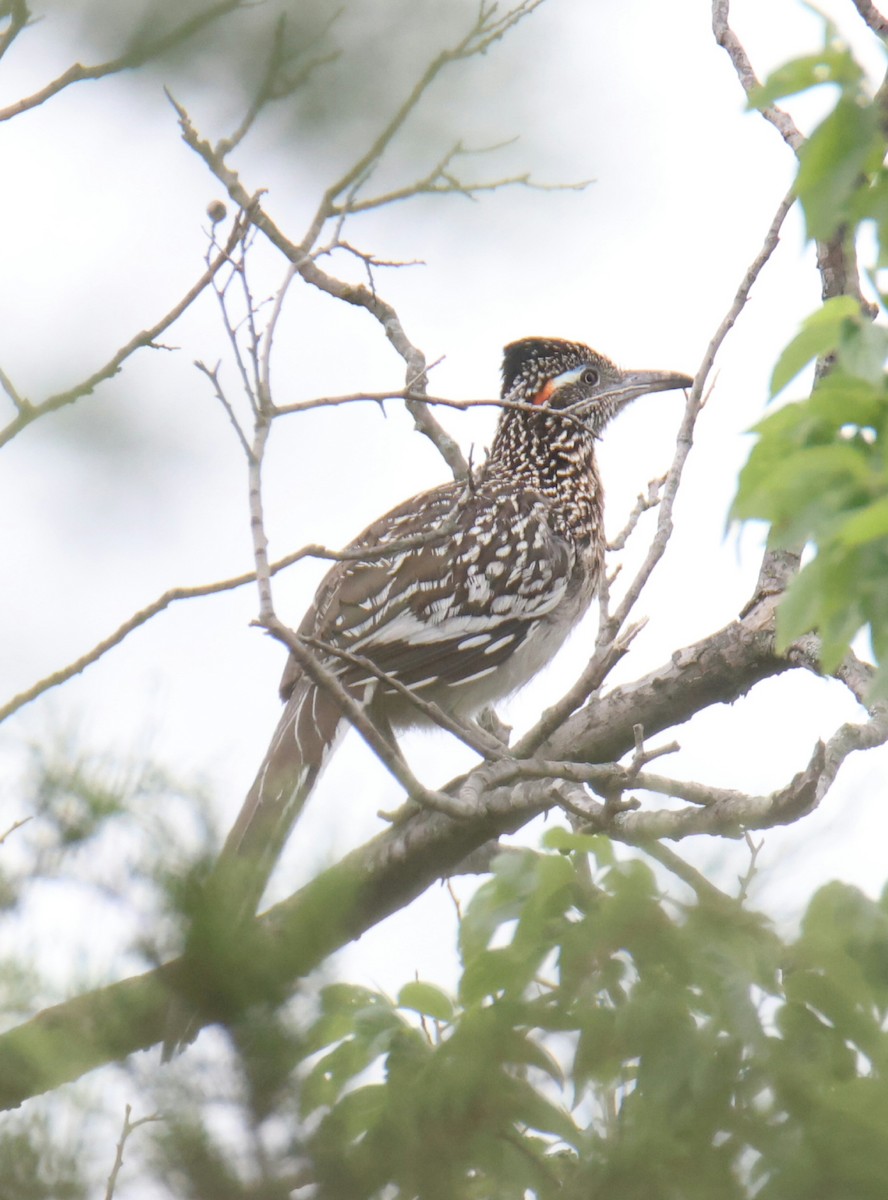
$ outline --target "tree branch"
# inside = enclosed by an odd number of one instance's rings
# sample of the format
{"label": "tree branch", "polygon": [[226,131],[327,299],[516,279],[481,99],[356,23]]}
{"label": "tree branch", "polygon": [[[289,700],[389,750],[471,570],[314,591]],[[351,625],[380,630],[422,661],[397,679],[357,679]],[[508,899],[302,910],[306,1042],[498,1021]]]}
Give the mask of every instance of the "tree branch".
{"label": "tree branch", "polygon": [[[71,85],[83,81],[97,80],[124,70],[138,68],[168,50],[193,38],[214,21],[243,6],[244,0],[222,0],[201,13],[180,23],[167,33],[153,39],[146,39],[140,46],[137,42],[126,54],[89,68],[76,62],[58,77],[30,96],[23,98],[0,110],[0,122],[9,120],[44,103]],[[19,0],[15,0],[13,22],[0,41],[0,57],[4,53],[12,39],[20,30],[28,16],[26,5]]]}
{"label": "tree branch", "polygon": [[[44,678],[0,706],[0,722],[44,693],[80,673],[125,639],[131,633],[176,601],[203,597],[229,591],[257,581],[257,574],[255,570],[222,580],[200,585],[175,587],[167,590],[158,598],[131,616],[111,634],[73,662]],[[366,560],[416,548],[427,541],[421,536],[399,539],[378,547],[350,549],[336,552],[318,544],[309,544],[271,564],[268,573],[273,575],[307,557],[336,561]]]}
{"label": "tree branch", "polygon": [[98,386],[118,373],[125,361],[140,349],[153,346],[157,337],[177,320],[211,282],[220,268],[228,262],[232,251],[249,227],[240,218],[235,224],[225,246],[185,296],[154,325],[137,334],[114,354],[111,359],[85,380],[64,392],[58,393],[37,404],[21,401],[17,405],[17,416],[0,431],[0,447],[6,444],[37,419],[73,403],[92,393]]}
{"label": "tree branch", "polygon": [[878,36],[883,39],[888,38],[888,21],[876,7],[872,0],[853,0],[857,12],[870,29]]}
{"label": "tree branch", "polygon": [[[760,84],[744,48],[729,24],[730,0],[712,0],[712,27],[716,43],[728,53],[738,78],[748,98]],[[796,152],[804,141],[803,136],[788,113],[776,106],[768,106],[760,110],[763,117],[775,127],[789,146]]]}
{"label": "tree branch", "polygon": [[[483,807],[473,819],[455,821],[436,812],[423,811],[386,830],[263,916],[247,934],[251,962],[262,953],[262,970],[252,974],[267,995],[309,973],[332,952],[410,902],[436,880],[447,876],[472,852],[499,835],[515,832],[540,812],[560,802],[559,786],[543,779],[485,794]],[[547,759],[611,764],[636,746],[636,726],[641,723],[649,736],[683,721],[708,704],[734,701],[758,681],[787,669],[787,663],[774,654],[772,631],[773,603],[763,603],[741,620],[676,653],[667,664],[638,681],[593,700],[555,733],[542,751]],[[162,1039],[169,994],[183,989],[190,965],[179,959],[144,974],[88,993],[47,1010],[0,1037],[0,1104],[7,1107]],[[622,813],[610,817],[615,835],[629,840],[682,835],[683,818],[674,813],[646,821],[647,813]],[[694,811],[698,819],[710,810]]]}

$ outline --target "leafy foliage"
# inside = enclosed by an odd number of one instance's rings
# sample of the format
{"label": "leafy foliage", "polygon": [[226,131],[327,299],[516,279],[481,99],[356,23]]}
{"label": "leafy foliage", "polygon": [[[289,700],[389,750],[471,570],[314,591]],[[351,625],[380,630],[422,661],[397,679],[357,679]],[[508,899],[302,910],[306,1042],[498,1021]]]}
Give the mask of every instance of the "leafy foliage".
{"label": "leafy foliage", "polygon": [[[804,632],[816,630],[821,639],[823,668],[836,668],[858,631],[867,629],[880,667],[872,694],[888,694],[888,414],[885,363],[888,352],[888,329],[872,320],[874,313],[853,296],[834,296],[809,318],[778,360],[772,376],[772,398],[815,358],[821,364],[811,396],[771,415],[754,428],[759,438],[741,475],[734,516],[769,521],[771,545],[786,547],[810,543],[816,552],[791,586],[779,613],[778,636],[783,649]],[[760,106],[813,87],[832,85],[838,90],[835,105],[802,146],[796,186],[811,239],[839,239],[851,245],[864,224],[872,231],[876,244],[875,267],[888,266],[888,170],[885,166],[886,136],[882,94],[869,97],[863,71],[829,22],[823,52],[778,67],[754,98]],[[881,312],[887,299],[875,274],[872,281]]]}
{"label": "leafy foliage", "polygon": [[[182,1162],[229,1196],[284,1195],[286,1178],[313,1183],[319,1196],[348,1200],[409,1197],[485,1200],[610,1196],[654,1200],[764,1197],[770,1200],[813,1200],[838,1195],[854,1200],[881,1199],[888,1170],[885,1122],[888,1118],[888,896],[874,902],[849,885],[830,883],[813,898],[795,941],[783,943],[766,920],[703,883],[695,903],[676,903],[643,859],[618,860],[609,841],[556,830],[546,836],[556,852],[513,851],[502,855],[468,907],[460,925],[461,979],[455,997],[426,982],[407,983],[396,1000],[366,988],[336,983],[320,990],[316,1013],[293,1041],[296,1062],[279,1099],[294,1106],[286,1122],[292,1137],[277,1180],[235,1179],[220,1147],[212,1154],[203,1130],[197,1155],[190,1140],[182,1144]],[[181,1194],[208,1194],[193,1182]]]}

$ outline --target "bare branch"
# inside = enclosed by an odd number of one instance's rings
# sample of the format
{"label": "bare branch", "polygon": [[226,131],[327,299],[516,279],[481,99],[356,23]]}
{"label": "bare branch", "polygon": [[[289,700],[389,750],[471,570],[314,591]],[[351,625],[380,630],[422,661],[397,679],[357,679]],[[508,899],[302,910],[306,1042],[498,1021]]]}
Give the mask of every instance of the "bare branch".
{"label": "bare branch", "polygon": [[455,818],[464,818],[474,814],[451,795],[427,789],[415,776],[404,759],[396,742],[387,739],[368,716],[364,706],[356,701],[332,672],[328,670],[300,637],[289,629],[273,615],[257,622],[288,648],[310,679],[330,695],[349,722],[359,733],[397,781],[401,784],[410,799],[422,806]]}
{"label": "bare branch", "polygon": [[0,60],[3,57],[17,36],[28,23],[31,18],[26,0],[9,0],[7,11],[9,18],[9,24],[0,36]]}
{"label": "bare branch", "polygon": [[8,376],[1,368],[0,371],[0,385],[12,402],[19,413],[25,415],[29,414],[32,408],[30,402],[21,396]]}
{"label": "bare branch", "polygon": [[448,64],[483,53],[512,27],[538,7],[543,0],[523,0],[497,18],[497,4],[481,3],[476,21],[468,32],[454,47],[443,51],[430,62],[400,107],[365,153],[336,181],[326,191],[302,243],[303,251],[308,252],[315,244],[326,221],[335,214],[335,205],[337,198],[365,179],[390,145],[435,79]]}
{"label": "bare branch", "polygon": [[702,873],[698,871],[667,846],[659,842],[639,845],[644,853],[658,862],[692,889],[701,902],[712,904],[722,908],[727,907],[736,910],[739,902],[712,884]]}
{"label": "bare branch", "polygon": [[697,376],[701,383],[707,379],[711,371],[717,354],[746,304],[753,286],[778,245],[783,224],[796,199],[794,189],[790,189],[780,202],[759,251],[750,264],[737,290],[732,303],[706,348]]}
{"label": "bare branch", "polygon": [[375,677],[404,698],[435,725],[450,733],[483,757],[501,758],[509,752],[500,741],[489,735],[478,724],[460,721],[437,705],[424,699],[415,691],[390,674],[380,669],[366,656],[354,653],[318,638],[304,637],[303,642],[312,648],[357,667]]}
{"label": "bare branch", "polygon": [[[730,0],[712,0],[712,27],[716,42],[728,53],[742,87],[748,97],[760,84],[744,48],[729,24]],[[805,140],[788,113],[776,106],[768,106],[760,110],[763,117],[775,127],[789,146],[796,152]]]}
{"label": "bare branch", "polygon": [[[482,4],[472,29],[458,44],[432,61],[393,118],[365,154],[348,171],[327,189],[306,235],[298,246],[287,238],[261,209],[258,196],[248,196],[236,173],[225,163],[225,142],[214,146],[199,137],[185,108],[169,96],[178,114],[183,139],[208,165],[234,202],[250,214],[252,221],[290,261],[306,281],[342,301],[366,308],[383,327],[389,340],[405,362],[411,389],[423,395],[426,385],[424,355],[408,340],[395,309],[379,297],[374,288],[356,287],[328,275],[317,266],[315,245],[327,220],[343,216],[349,207],[353,208],[356,188],[363,182],[440,71],[450,62],[482,53],[518,21],[538,7],[543,0],[524,0],[498,17],[496,5]],[[439,450],[456,478],[466,478],[467,464],[456,442],[438,423],[422,400],[409,398],[407,404],[417,430],[427,436]],[[337,207],[340,196],[346,195],[348,199]]]}
{"label": "bare branch", "polygon": [[[8,120],[42,104],[72,84],[84,81],[95,80],[130,69],[138,68],[168,50],[189,40],[213,22],[243,6],[244,0],[222,0],[195,16],[182,22],[167,33],[153,39],[146,39],[119,57],[91,67],[75,63],[58,77],[30,96],[22,99],[0,110],[0,122]],[[12,36],[20,30],[15,19],[0,41],[0,55],[5,52]],[[23,10],[27,17],[26,6],[19,0],[15,0],[14,11],[18,14]]]}
{"label": "bare branch", "polygon": [[112,1200],[118,1177],[124,1161],[124,1151],[127,1141],[133,1132],[142,1125],[163,1120],[160,1114],[154,1114],[134,1121],[130,1121],[132,1110],[130,1105],[126,1103],[124,1120],[120,1138],[117,1144],[114,1164],[108,1177],[105,1194],[105,1200]]}
{"label": "bare branch", "polygon": [[470,182],[463,181],[450,169],[454,159],[478,153],[467,149],[457,142],[424,177],[410,184],[370,198],[357,200],[351,192],[342,203],[330,203],[328,218],[357,214],[393,204],[420,195],[461,195],[472,200],[479,194],[519,186],[538,191],[581,191],[590,185],[591,180],[549,184],[533,180],[528,172],[495,180]]}
{"label": "bare branch", "polygon": [[[321,407],[331,407],[360,402],[369,402],[381,404],[388,400],[420,401],[429,407],[440,406],[462,411],[483,407],[538,413],[538,409],[529,402],[513,401],[498,398],[459,400],[421,393],[409,384],[403,389],[381,392],[362,392],[315,398],[274,408],[275,416],[289,415]],[[570,424],[582,424],[581,418],[567,411],[553,409],[550,415],[554,419],[561,419]],[[434,363],[425,370],[431,370]]]}
{"label": "bare branch", "polygon": [[[269,942],[268,971],[250,974],[271,992],[303,976],[336,949],[412,901],[435,880],[443,878],[496,835],[513,833],[535,815],[561,801],[560,789],[575,788],[578,802],[589,803],[580,784],[532,780],[486,794],[483,809],[472,819],[458,820],[427,810],[389,828],[263,916],[259,926]],[[634,725],[641,724],[649,735],[674,725],[708,704],[735,699],[755,682],[788,668],[773,650],[773,601],[759,605],[749,616],[676,653],[658,670],[593,702],[555,734],[544,752],[547,759],[612,763],[635,746]],[[0,1105],[8,1106],[163,1038],[170,992],[181,992],[186,963],[178,960],[145,974],[82,995],[47,1010],[17,1028],[0,1035]],[[608,817],[615,834],[644,840],[661,835],[661,830],[630,823],[651,814],[623,813]],[[679,814],[665,813],[661,818],[666,837],[681,834]],[[342,898],[335,921],[330,919],[330,895]],[[691,811],[695,821],[709,816],[711,809]],[[257,947],[248,929],[250,953]]]}
{"label": "bare branch", "polygon": [[[134,614],[111,634],[86,653],[65,667],[47,676],[16,696],[0,707],[0,722],[46,692],[79,674],[124,640],[130,634],[176,601],[203,597],[229,591],[257,581],[256,570],[203,585],[173,587]],[[317,544],[309,544],[271,564],[268,572],[272,576],[303,559],[309,557],[333,561],[367,560],[415,548],[425,543],[425,539],[421,536],[399,539],[377,548],[363,548],[334,551]]]}
{"label": "bare branch", "polygon": [[27,817],[14,821],[12,825],[7,828],[0,836],[0,846],[15,832],[33,819],[32,815]]}
{"label": "bare branch", "polygon": [[862,19],[873,32],[882,39],[888,38],[888,21],[870,0],[853,0],[854,5]]}
{"label": "bare branch", "polygon": [[727,312],[707,347],[688,397],[682,422],[677,437],[675,453],[663,486],[656,531],[643,564],[625,593],[616,611],[602,620],[597,645],[606,645],[623,625],[657,564],[664,554],[672,533],[672,514],[685,463],[693,443],[693,433],[697,418],[705,402],[704,388],[717,353],[746,303],[752,287],[777,246],[782,225],[794,201],[794,192],[789,192],[782,200],[772,221],[761,248],[747,270]]}
{"label": "bare branch", "polygon": [[662,475],[649,481],[647,493],[639,493],[635,504],[630,512],[623,528],[620,532],[607,546],[607,550],[611,552],[622,550],[634,531],[641,516],[659,503],[661,491],[666,481],[667,475]]}
{"label": "bare branch", "polygon": [[84,381],[65,391],[51,396],[43,402],[20,407],[17,416],[0,431],[0,447],[8,443],[33,421],[75,402],[92,393],[98,386],[118,373],[124,362],[139,349],[156,346],[156,339],[179,318],[210,283],[222,266],[229,262],[230,254],[247,229],[247,225],[238,220],[234,227],[225,246],[185,296],[154,325],[138,333],[114,354],[111,359]]}
{"label": "bare branch", "polygon": [[220,363],[211,369],[200,360],[196,360],[194,366],[209,379],[212,385],[215,397],[218,399],[234,429],[243,450],[249,461],[251,453],[250,445],[241,427],[233,408],[224,391],[219,378]]}

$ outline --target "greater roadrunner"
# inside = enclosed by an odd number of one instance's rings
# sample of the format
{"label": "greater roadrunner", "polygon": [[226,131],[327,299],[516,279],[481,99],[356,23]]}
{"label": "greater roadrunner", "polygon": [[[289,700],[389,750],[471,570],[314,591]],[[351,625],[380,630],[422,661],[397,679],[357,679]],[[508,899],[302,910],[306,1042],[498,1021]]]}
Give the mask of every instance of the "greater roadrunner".
{"label": "greater roadrunner", "polygon": [[[406,501],[372,524],[348,548],[368,555],[337,562],[327,574],[296,634],[383,732],[429,723],[427,716],[385,680],[387,676],[457,717],[469,716],[521,687],[551,659],[589,606],[601,576],[605,543],[602,490],[594,446],[606,424],[635,397],[645,393],[689,387],[691,378],[674,372],[625,371],[583,344],[528,337],[505,347],[502,374],[503,407],[488,459],[469,481],[447,483]],[[285,708],[263,762],[224,847],[222,860],[247,864],[249,896],[243,901],[252,916],[277,858],[346,721],[330,690],[318,685],[291,654],[280,686]]]}

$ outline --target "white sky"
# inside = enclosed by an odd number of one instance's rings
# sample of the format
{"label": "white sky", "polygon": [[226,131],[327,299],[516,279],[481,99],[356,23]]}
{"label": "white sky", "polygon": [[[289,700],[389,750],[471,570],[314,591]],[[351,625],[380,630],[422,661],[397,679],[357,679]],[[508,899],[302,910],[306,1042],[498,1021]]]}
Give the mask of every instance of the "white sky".
{"label": "white sky", "polygon": [[[585,192],[510,191],[473,203],[457,198],[410,203],[349,224],[347,237],[382,258],[423,259],[427,265],[380,273],[376,283],[430,361],[443,355],[432,389],[454,398],[496,395],[501,346],[536,333],[582,339],[628,366],[694,371],[793,175],[792,157],[773,129],[745,109],[729,60],[713,43],[706,4],[552,0],[475,68],[438,86],[455,126],[431,131],[426,163],[456,136],[482,146],[521,134],[519,143],[465,171],[488,176],[529,168],[539,180],[596,179]],[[234,574],[250,567],[245,464],[226,420],[191,362],[225,357],[221,326],[207,296],[164,340],[176,353],[140,353],[122,376],[73,408],[39,422],[4,449],[0,484],[2,700],[80,654],[166,588]],[[83,84],[0,128],[4,172],[0,366],[34,402],[79,380],[170,307],[201,271],[206,206],[221,190],[180,140],[158,76]],[[71,683],[21,712],[1,729],[0,829],[28,813],[17,745],[64,729],[99,754],[145,756],[187,779],[201,780],[224,829],[234,817],[277,718],[282,650],[249,627],[256,596],[245,589],[224,597],[177,605]],[[774,360],[820,292],[795,216],[720,358],[718,386],[701,419],[679,506],[676,538],[639,608],[651,621],[618,675],[631,679],[732,618],[752,591],[760,557],[755,534],[724,537],[725,516]],[[268,472],[268,523],[274,557],[314,540],[338,546],[397,500],[447,477],[445,465],[392,403],[386,420],[369,404],[306,414],[275,431]],[[856,711],[839,687],[798,675],[771,682],[730,710],[714,709],[677,732],[683,750],[662,770],[751,791],[778,787],[806,762],[814,742]],[[789,829],[767,833],[754,898],[777,912],[793,914],[820,881],[839,876],[876,890],[884,880],[881,750],[848,764],[821,811]],[[276,342],[276,400],[280,405],[317,395],[401,386],[402,366],[370,318],[296,285]],[[376,809],[397,806],[398,788],[353,735],[323,779],[275,877],[275,895],[379,829]],[[313,138],[305,145],[272,118],[233,159],[248,189],[268,187],[267,209],[288,233],[300,237],[342,147]],[[453,920],[445,893],[437,889],[350,950],[343,970],[354,979],[394,989],[415,973],[448,982]],[[608,434],[602,448],[610,529],[619,529],[636,493],[669,462],[682,400],[671,394],[641,399]],[[820,43],[820,22],[791,0],[737,1],[733,19],[759,73]],[[0,105],[14,100],[75,59],[96,57],[53,19],[22,37],[0,72]],[[507,716],[524,726],[574,678],[594,637],[593,616],[547,675],[508,706]],[[54,887],[34,899],[47,947],[71,938],[101,969],[103,952],[82,939],[80,908]],[[408,751],[421,777],[435,786],[463,762],[443,735],[409,739]],[[728,888],[746,865],[745,850],[702,839],[681,846]],[[324,568],[305,563],[275,585],[280,614],[296,624]],[[493,428],[493,410],[438,416],[477,459]],[[193,87],[183,99],[199,129],[219,136],[218,96]],[[383,70],[400,45],[383,26],[366,50]],[[269,290],[284,271],[260,249],[256,267]],[[852,34],[857,20],[850,3],[824,4]],[[383,120],[370,93],[362,99],[368,121]],[[809,121],[814,105],[793,107]],[[446,94],[463,77],[463,94]]]}

